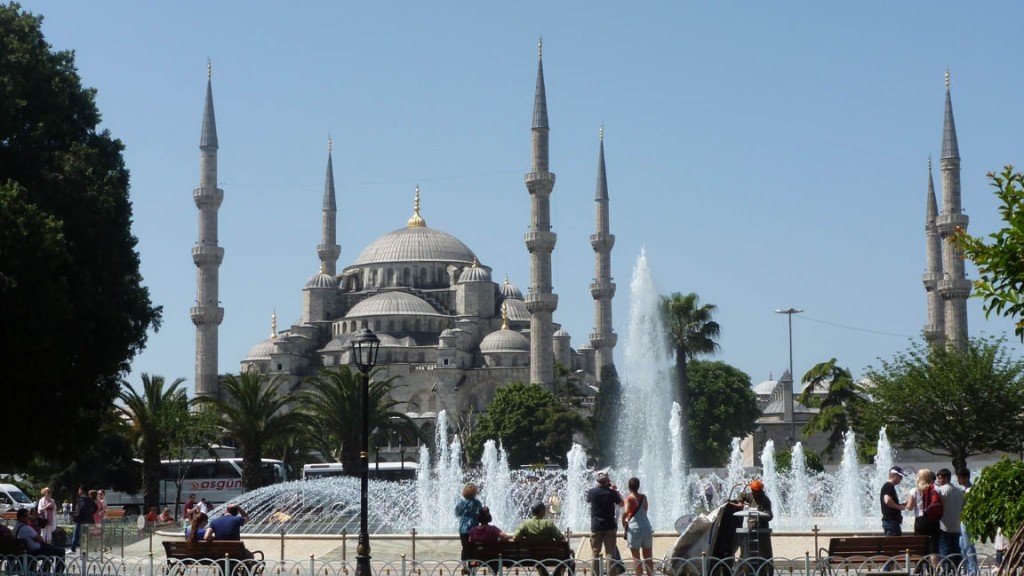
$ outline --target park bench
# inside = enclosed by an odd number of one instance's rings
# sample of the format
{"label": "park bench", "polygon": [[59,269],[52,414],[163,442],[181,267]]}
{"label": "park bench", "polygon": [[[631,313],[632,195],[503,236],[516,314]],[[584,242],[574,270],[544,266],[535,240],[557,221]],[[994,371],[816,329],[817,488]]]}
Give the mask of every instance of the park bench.
{"label": "park bench", "polygon": [[125,510],[121,508],[114,509],[108,508],[105,513],[104,517],[104,521],[117,520],[123,520],[126,514]]}
{"label": "park bench", "polygon": [[16,520],[16,516],[17,510],[8,510],[0,514],[0,519],[5,520]]}
{"label": "park bench", "polygon": [[246,549],[243,541],[237,540],[231,541],[227,540],[199,541],[191,544],[186,541],[175,541],[165,540],[163,544],[165,551],[169,574],[173,569],[176,574],[183,574],[191,564],[212,565],[219,562],[226,562],[235,567],[231,574],[235,576],[259,576],[265,568],[264,555],[262,551],[250,551]]}
{"label": "park bench", "polygon": [[892,574],[906,574],[929,555],[928,536],[918,535],[904,536],[866,536],[831,538],[827,549],[822,547],[818,554],[823,573],[831,572],[831,568],[837,565],[854,565],[860,571],[869,571]]}
{"label": "park bench", "polygon": [[490,542],[485,543],[479,542],[474,543],[470,555],[472,560],[488,567],[492,572],[497,573],[499,568],[508,569],[514,564],[524,567],[536,567],[542,576],[547,576],[548,572],[545,566],[551,565],[556,566],[554,576],[562,576],[567,570],[570,576],[575,573],[574,553],[566,541],[518,540],[514,541]]}

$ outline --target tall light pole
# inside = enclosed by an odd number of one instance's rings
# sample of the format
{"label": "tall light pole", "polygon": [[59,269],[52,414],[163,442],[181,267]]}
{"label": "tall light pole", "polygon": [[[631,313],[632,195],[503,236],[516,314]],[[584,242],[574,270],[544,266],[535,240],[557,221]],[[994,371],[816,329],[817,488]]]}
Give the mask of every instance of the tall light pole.
{"label": "tall light pole", "polygon": [[791,435],[790,433],[791,445],[795,445],[796,440],[795,425],[795,403],[793,393],[793,357],[792,334],[792,315],[804,312],[802,309],[791,308],[787,309],[776,309],[775,312],[779,314],[784,314],[788,316],[788,333],[789,355],[789,370],[790,380],[788,384],[788,389],[783,391],[788,397],[787,407],[790,413]]}
{"label": "tall light pole", "polygon": [[353,361],[361,374],[363,394],[362,405],[362,433],[360,459],[361,489],[360,512],[360,530],[358,540],[356,560],[356,576],[371,576],[370,557],[370,546],[368,528],[368,480],[369,464],[368,460],[369,418],[369,373],[375,367],[377,354],[380,342],[374,333],[367,328],[363,328],[352,340]]}

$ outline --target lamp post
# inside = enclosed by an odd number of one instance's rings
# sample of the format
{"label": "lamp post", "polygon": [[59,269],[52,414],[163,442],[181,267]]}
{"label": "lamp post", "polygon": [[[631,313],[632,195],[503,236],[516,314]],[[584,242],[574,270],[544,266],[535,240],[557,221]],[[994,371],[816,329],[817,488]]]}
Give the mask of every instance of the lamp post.
{"label": "lamp post", "polygon": [[796,440],[795,427],[795,403],[793,393],[793,357],[792,334],[792,315],[804,312],[802,309],[791,308],[787,309],[775,309],[776,314],[784,314],[788,316],[789,364],[789,372],[790,378],[788,390],[785,391],[789,397],[788,405],[790,413],[791,435],[790,433],[791,447],[795,444]]}
{"label": "lamp post", "polygon": [[370,557],[370,546],[368,530],[368,479],[369,465],[368,461],[369,433],[369,373],[375,367],[377,354],[380,342],[374,333],[367,328],[363,328],[352,340],[353,361],[360,372],[363,392],[362,407],[362,432],[360,458],[361,485],[360,514],[360,530],[358,540],[356,562],[356,576],[371,576]]}

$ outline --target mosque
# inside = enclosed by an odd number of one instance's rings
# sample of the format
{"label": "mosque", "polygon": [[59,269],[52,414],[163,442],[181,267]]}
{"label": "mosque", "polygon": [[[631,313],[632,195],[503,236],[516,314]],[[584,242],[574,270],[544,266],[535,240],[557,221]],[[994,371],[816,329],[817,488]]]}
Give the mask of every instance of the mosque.
{"label": "mosque", "polygon": [[[554,387],[557,374],[570,374],[583,394],[592,397],[600,383],[602,368],[612,365],[616,337],[612,323],[611,250],[615,239],[609,228],[609,205],[602,132],[599,146],[595,208],[595,231],[589,238],[595,253],[596,276],[589,289],[595,302],[594,333],[575,349],[569,336],[553,319],[559,298],[552,291],[551,255],[558,239],[551,229],[549,198],[554,189],[555,175],[549,171],[548,142],[549,128],[542,55],[540,49],[532,121],[532,162],[524,180],[531,204],[531,224],[524,238],[532,275],[526,295],[505,277],[500,283],[492,277],[493,267],[454,235],[429,227],[420,207],[420,194],[417,186],[412,213],[405,225],[375,239],[351,263],[338,271],[337,204],[330,143],[321,213],[321,243],[316,247],[321,269],[302,288],[302,315],[295,325],[278,330],[275,316],[269,337],[257,343],[240,363],[240,369],[287,379],[291,392],[322,369],[351,364],[351,338],[367,327],[381,340],[378,362],[388,377],[400,376],[394,395],[397,407],[428,427],[442,409],[455,419],[485,411],[498,386],[517,380]],[[200,147],[200,185],[193,193],[199,213],[199,237],[192,254],[197,270],[197,304],[190,312],[196,328],[196,396],[218,396],[217,337],[224,310],[219,305],[218,272],[224,250],[217,245],[217,212],[224,194],[217,186],[217,134],[209,70]]]}

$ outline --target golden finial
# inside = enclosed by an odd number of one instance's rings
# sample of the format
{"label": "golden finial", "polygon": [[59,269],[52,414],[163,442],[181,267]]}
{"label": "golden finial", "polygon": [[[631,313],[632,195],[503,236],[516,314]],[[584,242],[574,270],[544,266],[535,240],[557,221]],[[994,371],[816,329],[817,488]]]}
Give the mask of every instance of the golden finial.
{"label": "golden finial", "polygon": [[510,329],[508,321],[507,306],[507,302],[502,302],[502,323],[501,330],[508,330]]}
{"label": "golden finial", "polygon": [[272,314],[272,331],[270,337],[275,338],[277,334],[277,321],[276,308]]}
{"label": "golden finial", "polygon": [[208,80],[212,80],[212,63],[210,59],[208,57],[207,73],[208,71]]}
{"label": "golden finial", "polygon": [[505,273],[504,278],[504,285],[509,285],[509,280],[508,273]]}
{"label": "golden finial", "polygon": [[948,66],[947,67],[945,73],[945,85],[947,89],[950,87],[950,72]]}
{"label": "golden finial", "polygon": [[478,258],[474,255],[471,267],[473,268],[477,268],[479,267],[479,263]]}
{"label": "golden finial", "polygon": [[426,223],[420,214],[420,189],[417,183],[415,191],[414,213],[407,223],[407,227],[426,227]]}
{"label": "golden finial", "polygon": [[538,41],[538,57],[542,59],[543,43],[543,39],[541,35]]}
{"label": "golden finial", "polygon": [[603,122],[600,126],[599,131],[599,138],[602,143],[603,141],[604,135],[604,131]]}

